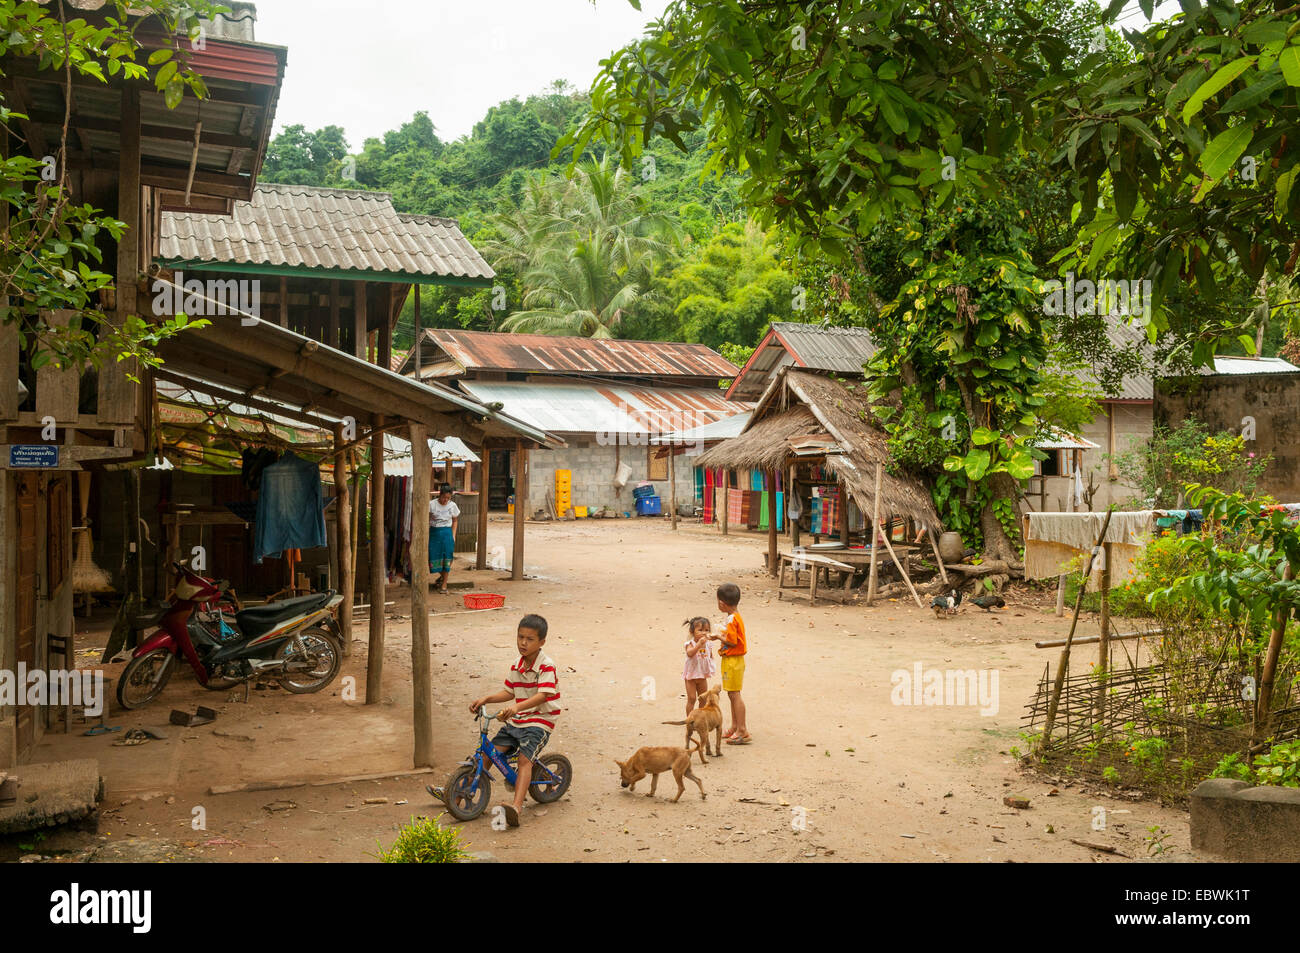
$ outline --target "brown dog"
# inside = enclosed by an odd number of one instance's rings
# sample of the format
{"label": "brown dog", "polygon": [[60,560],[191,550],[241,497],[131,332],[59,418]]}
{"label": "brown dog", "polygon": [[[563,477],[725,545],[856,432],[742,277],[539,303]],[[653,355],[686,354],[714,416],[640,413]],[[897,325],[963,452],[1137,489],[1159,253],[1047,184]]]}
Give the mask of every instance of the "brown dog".
{"label": "brown dog", "polygon": [[706,797],[701,781],[692,772],[690,766],[691,754],[688,749],[669,746],[648,746],[640,748],[626,761],[615,761],[620,769],[622,787],[634,790],[635,784],[648,774],[652,776],[651,788],[646,797],[652,797],[655,793],[659,774],[671,770],[678,785],[677,795],[672,799],[675,804],[684,792],[683,777],[691,779],[699,786],[702,800]]}
{"label": "brown dog", "polygon": [[704,756],[708,748],[708,736],[710,731],[715,731],[714,750],[709,753],[721,758],[721,741],[723,717],[718,700],[723,688],[719,685],[715,688],[711,688],[699,696],[699,706],[683,721],[667,721],[661,723],[669,725],[686,725],[686,746],[690,749],[692,733],[700,733],[701,745],[696,747],[703,765],[708,763]]}

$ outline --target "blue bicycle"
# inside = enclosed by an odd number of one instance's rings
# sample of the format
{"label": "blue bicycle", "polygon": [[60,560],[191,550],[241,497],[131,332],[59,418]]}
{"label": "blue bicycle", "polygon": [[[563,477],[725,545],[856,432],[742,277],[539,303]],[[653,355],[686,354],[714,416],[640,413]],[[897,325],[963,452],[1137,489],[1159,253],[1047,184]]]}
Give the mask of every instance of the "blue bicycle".
{"label": "blue bicycle", "polygon": [[[507,785],[513,787],[516,782],[517,752],[504,757],[489,740],[488,732],[496,715],[489,715],[484,708],[478,712],[480,740],[477,750],[453,772],[443,788],[426,787],[434,796],[442,799],[451,815],[461,821],[474,820],[485,811],[491,800],[491,781],[489,770],[493,765],[500,771]],[[545,804],[557,801],[568,791],[572,777],[572,765],[562,753],[542,754],[534,766],[528,793],[535,801]]]}

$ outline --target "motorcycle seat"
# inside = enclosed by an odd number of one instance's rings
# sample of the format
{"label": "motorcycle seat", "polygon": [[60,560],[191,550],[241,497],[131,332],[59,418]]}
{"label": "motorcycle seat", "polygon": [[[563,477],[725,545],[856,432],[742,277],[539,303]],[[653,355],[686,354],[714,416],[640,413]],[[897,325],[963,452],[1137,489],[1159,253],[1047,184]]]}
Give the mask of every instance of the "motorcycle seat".
{"label": "motorcycle seat", "polygon": [[273,629],[281,622],[301,614],[325,607],[334,594],[332,591],[287,599],[261,606],[244,609],[236,614],[236,620],[240,630],[246,638],[255,638]]}

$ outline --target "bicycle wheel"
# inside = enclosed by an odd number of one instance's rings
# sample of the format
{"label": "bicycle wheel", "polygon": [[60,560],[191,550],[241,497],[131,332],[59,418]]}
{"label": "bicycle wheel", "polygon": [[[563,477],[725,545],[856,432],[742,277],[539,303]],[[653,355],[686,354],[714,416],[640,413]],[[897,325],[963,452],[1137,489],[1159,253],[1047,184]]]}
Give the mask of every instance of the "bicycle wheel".
{"label": "bicycle wheel", "polygon": [[[551,803],[560,799],[568,790],[572,777],[572,768],[568,758],[560,754],[542,755],[534,769],[534,780],[529,786],[529,795],[539,803]],[[546,783],[538,784],[535,779],[538,775],[538,766],[545,767],[557,780],[552,781],[548,779]]]}
{"label": "bicycle wheel", "polygon": [[126,666],[118,680],[116,695],[120,706],[126,709],[135,709],[143,707],[158,696],[166,685],[176,664],[176,656],[167,648],[158,648],[131,660]]}
{"label": "bicycle wheel", "polygon": [[444,802],[448,810],[457,820],[466,821],[475,819],[483,813],[490,802],[491,792],[491,780],[485,773],[477,777],[477,788],[474,787],[476,774],[473,765],[461,765],[449,778],[444,790]]}

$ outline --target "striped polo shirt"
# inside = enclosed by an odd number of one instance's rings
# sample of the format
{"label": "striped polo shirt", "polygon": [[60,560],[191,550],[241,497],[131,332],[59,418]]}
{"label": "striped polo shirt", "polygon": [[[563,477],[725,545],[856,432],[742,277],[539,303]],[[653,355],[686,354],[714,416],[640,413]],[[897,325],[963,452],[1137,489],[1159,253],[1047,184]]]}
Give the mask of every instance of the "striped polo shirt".
{"label": "striped polo shirt", "polygon": [[557,672],[553,660],[540,650],[531,667],[525,667],[526,663],[522,656],[511,666],[504,683],[507,688],[513,691],[515,703],[523,703],[539,692],[544,692],[549,697],[536,708],[521,712],[509,719],[510,724],[520,727],[538,727],[549,733],[555,726],[555,719],[561,710],[555,703],[560,697]]}

